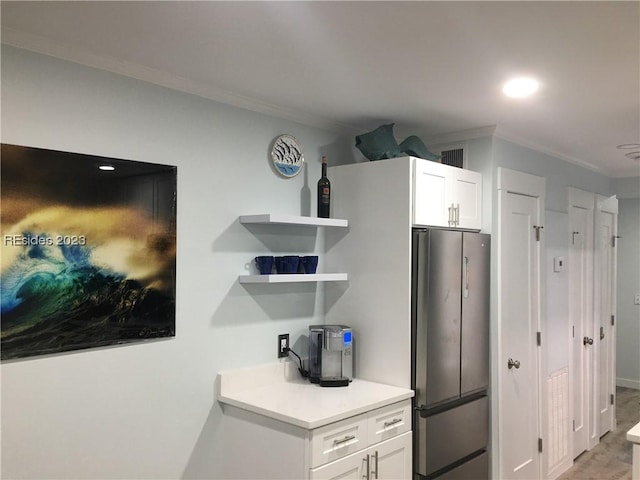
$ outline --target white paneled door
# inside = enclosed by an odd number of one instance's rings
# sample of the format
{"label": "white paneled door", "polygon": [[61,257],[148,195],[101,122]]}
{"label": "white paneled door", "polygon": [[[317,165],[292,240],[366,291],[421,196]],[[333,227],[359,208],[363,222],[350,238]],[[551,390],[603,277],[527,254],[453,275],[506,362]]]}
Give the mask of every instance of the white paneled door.
{"label": "white paneled door", "polygon": [[594,364],[592,291],[593,231],[593,205],[591,199],[582,199],[579,191],[570,192],[569,218],[571,238],[569,248],[569,309],[571,329],[572,355],[571,376],[573,387],[573,458],[590,448],[590,432],[593,428],[594,418],[590,413],[593,397]]}
{"label": "white paneled door", "polygon": [[615,428],[615,308],[617,221],[617,199],[598,196],[592,193],[573,188],[568,188],[570,233],[569,266],[569,307],[572,336],[571,374],[573,402],[573,458],[598,444],[600,436]]}
{"label": "white paneled door", "polygon": [[498,409],[499,421],[499,479],[540,479],[541,471],[541,455],[539,448],[541,425],[540,392],[541,350],[538,341],[541,324],[541,291],[540,287],[544,202],[544,179],[504,169],[499,170],[498,277],[499,301],[498,315],[499,331],[498,377],[499,399]]}
{"label": "white paneled door", "polygon": [[600,437],[615,428],[615,306],[616,302],[615,289],[616,283],[617,219],[618,205],[617,198],[613,197],[609,198],[599,197],[596,201],[595,223],[596,239],[596,254],[594,262],[595,278],[594,290],[595,296],[595,320],[598,350],[597,359],[599,374],[597,388],[598,394],[597,405],[599,417],[599,426],[598,433]]}

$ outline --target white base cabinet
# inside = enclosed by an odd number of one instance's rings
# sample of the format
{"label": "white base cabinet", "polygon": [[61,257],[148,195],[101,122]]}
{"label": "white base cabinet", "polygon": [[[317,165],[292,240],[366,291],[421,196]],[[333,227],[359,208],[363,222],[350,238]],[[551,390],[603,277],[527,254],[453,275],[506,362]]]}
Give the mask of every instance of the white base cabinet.
{"label": "white base cabinet", "polygon": [[311,470],[310,480],[356,479],[360,480],[364,478],[368,480],[383,479],[391,480],[396,479],[410,479],[412,471],[412,432],[407,432],[394,438],[387,440],[361,451]]}
{"label": "white base cabinet", "polygon": [[311,468],[309,478],[313,480],[324,479],[347,479],[352,478],[372,480],[377,479],[411,479],[412,468],[411,402],[407,400],[316,429],[311,431]]}
{"label": "white base cabinet", "polygon": [[315,429],[311,431],[311,468],[309,478],[313,480],[327,479],[410,479],[412,471],[411,401],[407,400],[373,410],[363,414]]}
{"label": "white base cabinet", "polygon": [[263,478],[276,479],[365,479],[412,480],[412,461],[411,400],[407,399],[316,428],[306,429],[229,405],[224,405],[223,422],[220,426],[225,437],[225,468],[222,475],[230,478],[249,479]]}
{"label": "white base cabinet", "polygon": [[632,449],[633,454],[632,463],[632,471],[631,480],[640,480],[640,423],[638,423],[627,432],[627,440],[633,443]]}

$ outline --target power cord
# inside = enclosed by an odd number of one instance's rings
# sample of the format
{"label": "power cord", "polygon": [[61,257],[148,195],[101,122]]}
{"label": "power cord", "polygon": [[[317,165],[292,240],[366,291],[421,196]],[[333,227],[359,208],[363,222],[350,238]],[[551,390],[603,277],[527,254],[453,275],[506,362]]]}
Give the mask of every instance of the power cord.
{"label": "power cord", "polygon": [[303,369],[303,364],[300,356],[294,351],[290,348],[286,347],[285,350],[287,353],[291,353],[296,357],[298,358],[300,366],[298,369],[303,378],[308,378],[310,374],[308,370]]}

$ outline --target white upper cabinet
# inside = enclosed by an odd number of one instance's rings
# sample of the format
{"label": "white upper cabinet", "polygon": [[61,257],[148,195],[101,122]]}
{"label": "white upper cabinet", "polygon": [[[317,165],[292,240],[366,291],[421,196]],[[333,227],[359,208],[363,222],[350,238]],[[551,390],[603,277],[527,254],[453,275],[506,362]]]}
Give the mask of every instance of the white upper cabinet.
{"label": "white upper cabinet", "polygon": [[475,230],[480,230],[482,226],[481,210],[482,194],[482,177],[480,173],[421,159],[414,159],[413,184],[413,224],[418,225]]}
{"label": "white upper cabinet", "polygon": [[447,227],[451,226],[449,222],[452,217],[448,209],[447,180],[448,169],[444,165],[424,160],[415,159],[414,163],[413,180],[413,225],[423,225]]}

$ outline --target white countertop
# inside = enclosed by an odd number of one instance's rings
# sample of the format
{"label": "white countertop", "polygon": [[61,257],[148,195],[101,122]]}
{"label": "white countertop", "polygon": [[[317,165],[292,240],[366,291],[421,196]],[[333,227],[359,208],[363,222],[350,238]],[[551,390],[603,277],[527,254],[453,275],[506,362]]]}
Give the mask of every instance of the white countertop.
{"label": "white countertop", "polygon": [[628,440],[636,444],[640,444],[640,423],[638,423],[627,432],[627,440]]}
{"label": "white countertop", "polygon": [[247,410],[307,429],[312,429],[413,397],[414,393],[411,389],[372,382],[355,378],[348,387],[320,387],[299,376],[295,364],[290,361],[219,373],[217,379],[218,402]]}

